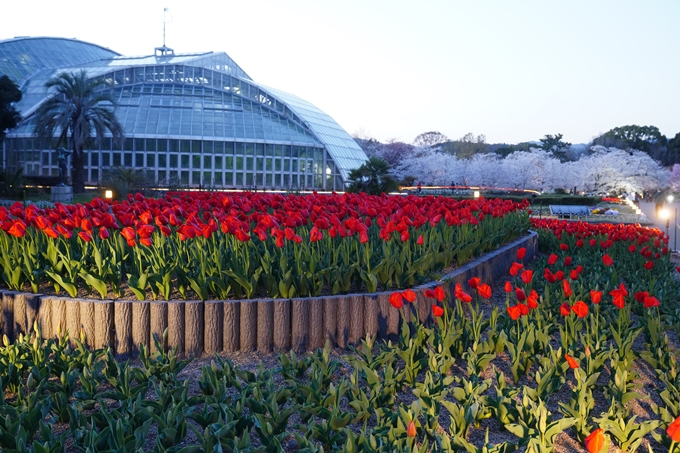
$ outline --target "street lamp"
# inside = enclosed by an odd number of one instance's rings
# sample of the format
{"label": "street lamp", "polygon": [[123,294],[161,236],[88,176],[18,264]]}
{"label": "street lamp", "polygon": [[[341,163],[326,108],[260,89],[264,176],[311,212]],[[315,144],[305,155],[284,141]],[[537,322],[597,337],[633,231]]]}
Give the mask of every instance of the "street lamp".
{"label": "street lamp", "polygon": [[671,193],[671,195],[668,195],[666,199],[669,203],[672,203],[674,199],[674,197]]}
{"label": "street lamp", "polygon": [[659,217],[666,220],[666,227],[665,225],[666,231],[666,236],[668,236],[669,232],[670,213],[667,209],[663,208],[665,209],[661,209],[659,213]]}
{"label": "street lamp", "polygon": [[480,191],[476,190],[473,193],[473,197],[476,199],[480,197]]}
{"label": "street lamp", "polygon": [[113,195],[113,194],[112,190],[106,190],[105,193],[105,199],[110,200],[112,199]]}

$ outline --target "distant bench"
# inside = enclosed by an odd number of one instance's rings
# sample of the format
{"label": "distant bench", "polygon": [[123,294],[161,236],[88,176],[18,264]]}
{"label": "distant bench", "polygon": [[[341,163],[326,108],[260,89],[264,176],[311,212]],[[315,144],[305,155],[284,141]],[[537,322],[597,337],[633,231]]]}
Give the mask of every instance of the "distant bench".
{"label": "distant bench", "polygon": [[591,214],[590,208],[588,206],[578,205],[549,205],[550,209],[551,215],[562,216],[567,216],[567,215],[571,218],[574,216],[578,217],[587,216]]}

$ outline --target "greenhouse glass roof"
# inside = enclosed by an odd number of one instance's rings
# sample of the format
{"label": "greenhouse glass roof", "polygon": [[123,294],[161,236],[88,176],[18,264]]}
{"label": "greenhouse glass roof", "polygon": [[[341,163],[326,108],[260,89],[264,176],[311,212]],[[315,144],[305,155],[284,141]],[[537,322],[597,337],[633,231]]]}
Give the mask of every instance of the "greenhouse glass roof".
{"label": "greenhouse glass roof", "polygon": [[5,73],[20,81],[24,97],[16,106],[26,119],[14,133],[25,135],[32,132],[31,116],[50,95],[44,83],[60,72],[85,70],[89,77],[103,82],[103,87],[112,91],[118,102],[117,115],[128,137],[177,136],[285,143],[325,147],[345,181],[350,170],[360,166],[368,159],[362,149],[331,117],[310,103],[291,94],[258,84],[224,52],[215,52],[127,57],[98,46],[73,40],[54,38],[22,38],[0,42],[0,74]]}

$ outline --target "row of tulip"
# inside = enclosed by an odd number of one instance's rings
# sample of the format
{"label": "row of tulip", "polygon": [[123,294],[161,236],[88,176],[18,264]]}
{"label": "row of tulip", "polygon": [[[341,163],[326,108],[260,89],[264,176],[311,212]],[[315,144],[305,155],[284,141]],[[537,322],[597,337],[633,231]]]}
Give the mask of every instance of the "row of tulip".
{"label": "row of tulip", "polygon": [[[668,238],[658,230],[622,225],[598,225],[560,221],[532,220],[533,226],[539,230],[539,243],[547,253],[526,270],[521,249],[509,272],[510,278],[505,282],[506,314],[493,313],[487,322],[486,343],[469,342],[458,349],[474,355],[474,360],[467,359],[469,375],[494,362],[503,342],[509,356],[512,380],[517,385],[524,376],[535,375],[536,387],[506,388],[504,375],[496,371],[496,397],[486,396],[483,391],[474,394],[475,411],[465,412],[478,427],[486,417],[496,417],[503,428],[519,438],[519,445],[535,452],[553,452],[556,436],[567,429],[582,441],[588,453],[602,453],[614,442],[624,452],[636,451],[646,437],[651,437],[670,452],[677,452],[680,439],[680,376],[675,357],[664,330],[670,322],[677,323],[677,307],[680,300],[679,285],[672,275],[675,271],[669,259]],[[432,312],[444,337],[462,321],[476,325],[479,319],[479,304],[469,311],[469,322],[462,307],[475,299],[458,286],[453,295],[456,304],[453,308],[437,303],[442,299],[433,294]],[[653,403],[649,419],[638,423],[631,413],[632,402],[648,397],[636,392],[639,364],[643,360],[655,370],[656,378],[663,384],[654,400],[664,402],[659,406]],[[571,380],[571,400],[558,402],[561,418],[554,420],[547,407],[552,395],[567,383]],[[424,423],[414,422],[410,432],[414,437],[431,438],[432,421],[425,415]],[[482,301],[490,296],[487,286],[473,278],[467,284]],[[611,404],[596,417],[593,413],[596,405],[593,395],[599,391]],[[410,294],[394,293],[390,300],[401,311]],[[609,379],[603,390],[597,383],[605,368],[609,361]],[[514,451],[515,443],[505,442],[494,446],[494,451]],[[636,338],[643,333],[645,340],[644,349],[633,348]],[[422,338],[421,326],[417,326],[414,338]],[[573,380],[565,376],[568,369],[573,370]],[[556,340],[561,347],[555,350],[550,340]],[[473,446],[466,451],[479,451]],[[472,335],[476,341],[483,337]]]}
{"label": "row of tulip", "polygon": [[138,194],[122,203],[110,203],[97,199],[82,205],[57,205],[52,210],[16,204],[8,209],[0,206],[0,265],[3,280],[10,289],[21,290],[28,286],[37,293],[44,284],[51,284],[56,292],[64,290],[73,298],[81,288],[105,298],[111,293],[118,298],[126,287],[139,299],[171,299],[176,291],[184,300],[190,291],[199,299],[250,298],[254,296],[285,298],[318,295],[325,289],[336,295],[364,289],[369,292],[410,286],[452,265],[457,265],[491,250],[523,233],[528,227],[527,204],[493,199],[459,201],[430,197],[378,197],[359,194],[302,196],[253,193],[169,193],[164,199],[147,199]]}
{"label": "row of tulip", "polygon": [[[0,381],[4,395],[19,395],[0,402],[5,424],[0,423],[0,446],[10,451],[61,452],[67,443],[85,451],[139,450],[154,428],[158,434],[154,452],[202,452],[217,451],[279,452],[293,448],[306,452],[339,450],[361,452],[413,451],[512,452],[518,450],[551,453],[565,436],[577,438],[589,453],[603,453],[614,443],[624,452],[636,451],[645,439],[654,441],[653,450],[679,451],[675,442],[680,440],[680,373],[659,315],[676,303],[674,294],[631,290],[636,283],[623,273],[614,284],[611,275],[643,247],[657,251],[653,236],[637,244],[649,231],[637,228],[635,251],[593,233],[594,246],[562,233],[554,243],[551,230],[540,228],[541,243],[552,246],[543,257],[529,264],[520,248],[505,285],[506,310],[493,309],[488,316],[481,309],[493,297],[491,285],[475,276],[449,293],[441,286],[424,292],[432,300],[433,327],[419,322],[414,292],[408,289],[390,294],[390,303],[404,315],[401,332],[395,343],[375,343],[370,336],[343,358],[351,367],[345,367],[326,350],[299,357],[292,353],[279,356],[279,368],[247,371],[219,358],[201,369],[198,395],[188,396],[186,383],[177,375],[187,364],[160,347],[151,355],[142,344],[140,369],[118,362],[108,349],[89,351],[82,346],[85,337],[69,341],[62,331],[57,339],[41,340],[39,332],[0,347]],[[645,397],[635,389],[639,362],[648,362],[662,385],[650,418],[640,421],[632,413],[632,402]],[[667,256],[661,253],[651,270],[637,264],[654,278],[671,281]],[[571,391],[566,399],[557,393],[570,382]],[[635,339],[643,334],[645,348],[634,348]],[[191,445],[181,445],[190,430],[195,434]],[[608,274],[595,285],[592,279],[600,273]],[[490,429],[498,436],[493,443],[488,439]],[[598,404],[601,394],[610,406]]]}

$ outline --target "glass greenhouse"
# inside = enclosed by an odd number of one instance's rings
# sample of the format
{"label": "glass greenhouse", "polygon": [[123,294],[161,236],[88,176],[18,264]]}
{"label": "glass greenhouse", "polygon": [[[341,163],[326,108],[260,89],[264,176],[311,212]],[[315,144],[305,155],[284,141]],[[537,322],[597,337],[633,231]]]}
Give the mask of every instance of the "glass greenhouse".
{"label": "glass greenhouse", "polygon": [[102,80],[104,89],[111,90],[118,102],[116,113],[125,131],[125,140],[117,145],[109,136],[97,149],[87,149],[85,161],[86,184],[97,185],[106,169],[119,166],[142,170],[160,186],[175,187],[343,190],[349,171],[358,167],[367,160],[365,153],[333,119],[310,103],[295,96],[257,83],[225,53],[216,52],[177,54],[164,50],[160,54],[138,57],[127,57],[100,46],[72,39],[20,37],[0,42],[0,75],[7,75],[20,85],[24,97],[16,107],[24,118],[23,122],[8,134],[2,146],[3,169],[23,169],[24,175],[57,176],[58,166],[54,144],[36,139],[33,132],[35,111],[50,95],[44,83],[60,72],[86,70],[89,77]]}

